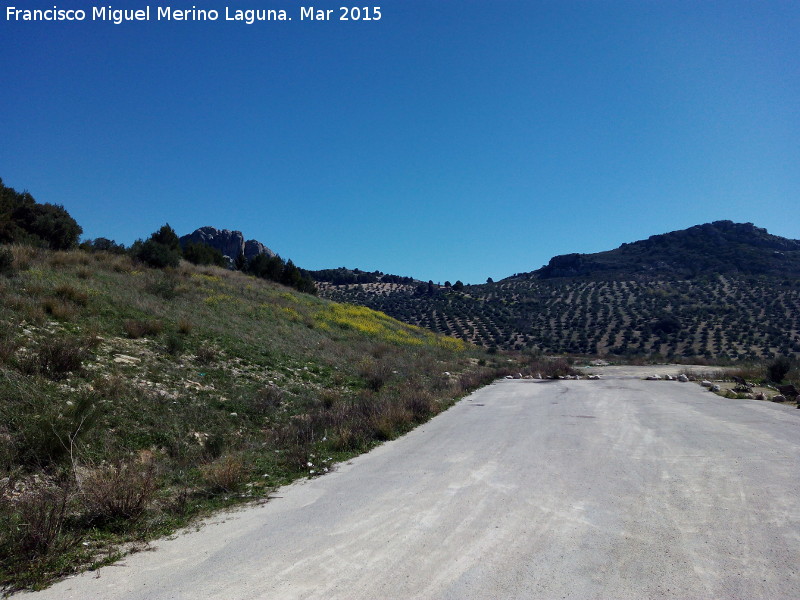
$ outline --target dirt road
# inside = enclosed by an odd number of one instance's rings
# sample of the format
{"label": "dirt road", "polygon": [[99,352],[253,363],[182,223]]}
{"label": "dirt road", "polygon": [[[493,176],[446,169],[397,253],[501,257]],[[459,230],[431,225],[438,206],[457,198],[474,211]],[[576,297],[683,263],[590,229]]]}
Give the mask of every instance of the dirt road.
{"label": "dirt road", "polygon": [[218,517],[198,531],[156,544],[156,550],[129,556],[123,563],[61,582],[49,590],[30,595],[30,600],[282,599],[303,598],[375,599],[380,598],[492,599],[497,598],[800,598],[800,409],[763,402],[725,400],[691,383],[610,378],[599,381],[500,381],[477,392],[425,426],[339,468],[337,472],[285,488],[269,504]]}

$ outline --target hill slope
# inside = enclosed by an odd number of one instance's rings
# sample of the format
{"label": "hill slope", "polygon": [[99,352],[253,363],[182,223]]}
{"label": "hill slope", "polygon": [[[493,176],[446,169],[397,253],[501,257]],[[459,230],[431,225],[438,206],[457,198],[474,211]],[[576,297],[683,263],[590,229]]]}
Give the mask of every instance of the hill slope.
{"label": "hill slope", "polygon": [[800,242],[771,235],[752,225],[719,221],[621,246],[617,250],[588,255],[573,254],[553,258],[547,266],[529,273],[518,274],[496,283],[466,286],[461,291],[440,287],[424,292],[417,286],[396,284],[320,285],[323,297],[360,304],[385,312],[399,319],[489,347],[538,349],[547,352],[659,355],[666,357],[707,357],[756,358],[800,352]]}
{"label": "hill slope", "polygon": [[31,586],[68,571],[73,563],[113,560],[115,543],[164,533],[211,508],[267,495],[275,486],[297,477],[322,474],[335,462],[403,432],[449,406],[457,397],[502,373],[485,353],[456,339],[439,336],[362,307],[341,305],[220,267],[197,267],[182,261],[177,269],[149,269],[125,255],[0,246],[1,257],[14,256],[0,271],[0,586]]}

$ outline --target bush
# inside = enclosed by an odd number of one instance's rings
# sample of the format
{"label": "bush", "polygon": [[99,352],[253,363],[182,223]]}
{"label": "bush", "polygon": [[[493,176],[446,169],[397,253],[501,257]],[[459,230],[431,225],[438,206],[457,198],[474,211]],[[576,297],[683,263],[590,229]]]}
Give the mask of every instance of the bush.
{"label": "bush", "polygon": [[81,496],[90,521],[105,523],[118,519],[133,521],[138,520],[152,501],[157,488],[155,463],[151,461],[121,463],[90,469],[86,474],[79,476]]}
{"label": "bush", "polygon": [[221,251],[205,244],[195,243],[188,243],[183,249],[183,256],[190,262],[196,265],[215,265],[221,267],[227,267],[227,262]]}
{"label": "bush", "polygon": [[46,203],[41,205],[27,192],[20,193],[11,188],[4,186],[0,178],[0,242],[9,243],[17,243],[48,247],[54,250],[62,250],[75,247],[83,230],[62,206]]}
{"label": "bush", "polygon": [[14,261],[14,255],[10,248],[4,247],[0,247],[0,275],[4,275],[9,276],[15,274]]}
{"label": "bush", "polygon": [[212,492],[233,492],[240,488],[248,476],[249,472],[244,462],[240,456],[230,454],[226,454],[216,461],[201,467],[201,476]]}
{"label": "bush", "polygon": [[391,366],[388,364],[379,360],[364,359],[359,366],[359,376],[363,378],[368,388],[374,391],[378,391],[386,384],[393,374]]}
{"label": "bush", "polygon": [[149,336],[154,336],[160,334],[163,330],[163,323],[158,320],[151,320],[147,321],[143,320],[131,320],[133,319],[124,321],[123,326],[124,330],[128,336],[133,339],[136,339]]}
{"label": "bush", "polygon": [[792,363],[787,357],[779,357],[767,365],[767,380],[776,383],[781,383],[792,368]]}
{"label": "bush", "polygon": [[20,359],[19,366],[22,372],[31,375],[42,375],[54,381],[64,380],[71,373],[80,371],[83,362],[89,355],[89,341],[81,338],[68,337],[66,338],[51,338],[44,341],[36,351]]}
{"label": "bush", "polygon": [[88,304],[89,294],[84,290],[82,290],[70,284],[65,283],[58,286],[54,291],[55,296],[61,299],[69,301],[81,306],[85,306]]}
{"label": "bush", "polygon": [[185,348],[185,339],[175,332],[171,332],[166,335],[164,348],[167,353],[174,356],[181,354]]}
{"label": "bush", "polygon": [[150,239],[141,244],[135,251],[135,258],[148,265],[155,268],[177,267],[181,257],[180,252],[173,249],[165,245]]}
{"label": "bush", "polygon": [[196,354],[196,358],[197,362],[203,365],[209,365],[217,359],[219,353],[218,353],[217,349],[212,346],[204,345],[197,349]]}
{"label": "bush", "polygon": [[248,403],[248,411],[257,415],[266,415],[270,414],[280,407],[284,399],[284,394],[281,389],[274,385],[270,385],[256,391]]}
{"label": "bush", "polygon": [[[39,483],[33,481],[15,501],[10,500],[7,493],[0,495],[0,554],[3,558],[4,580],[7,572],[29,568],[34,561],[40,561],[44,557],[62,552],[77,544],[77,537],[67,534],[65,526],[71,508],[72,490],[68,484],[57,485],[51,482]],[[17,565],[7,564],[12,561]]]}

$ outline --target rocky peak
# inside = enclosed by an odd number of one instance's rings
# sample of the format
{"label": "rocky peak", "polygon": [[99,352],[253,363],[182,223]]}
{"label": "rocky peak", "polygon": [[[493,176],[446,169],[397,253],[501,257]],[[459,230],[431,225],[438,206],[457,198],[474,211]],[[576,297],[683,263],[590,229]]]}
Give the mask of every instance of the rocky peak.
{"label": "rocky peak", "polygon": [[198,243],[207,245],[220,251],[228,261],[229,266],[233,266],[237,257],[242,253],[248,261],[260,254],[275,256],[273,251],[257,240],[245,240],[241,231],[222,230],[209,226],[196,229],[193,233],[180,237],[180,241],[182,248],[191,243]]}

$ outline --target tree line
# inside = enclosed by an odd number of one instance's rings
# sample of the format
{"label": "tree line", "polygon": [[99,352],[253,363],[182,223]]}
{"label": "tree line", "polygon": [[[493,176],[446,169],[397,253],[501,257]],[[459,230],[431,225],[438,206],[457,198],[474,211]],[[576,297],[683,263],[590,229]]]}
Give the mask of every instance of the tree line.
{"label": "tree line", "polygon": [[[144,240],[139,239],[128,248],[108,238],[100,237],[79,242],[83,229],[63,206],[37,202],[28,192],[19,192],[4,185],[0,178],[0,244],[21,244],[60,250],[80,249],[89,252],[105,252],[130,255],[135,259],[154,268],[177,267],[181,259],[199,265],[230,266],[220,250],[204,244],[192,243],[181,246],[179,238],[173,228],[167,223]],[[313,279],[290,261],[277,256],[258,255],[248,261],[242,252],[234,262],[234,268],[250,275],[277,282],[311,295],[317,292]]]}

